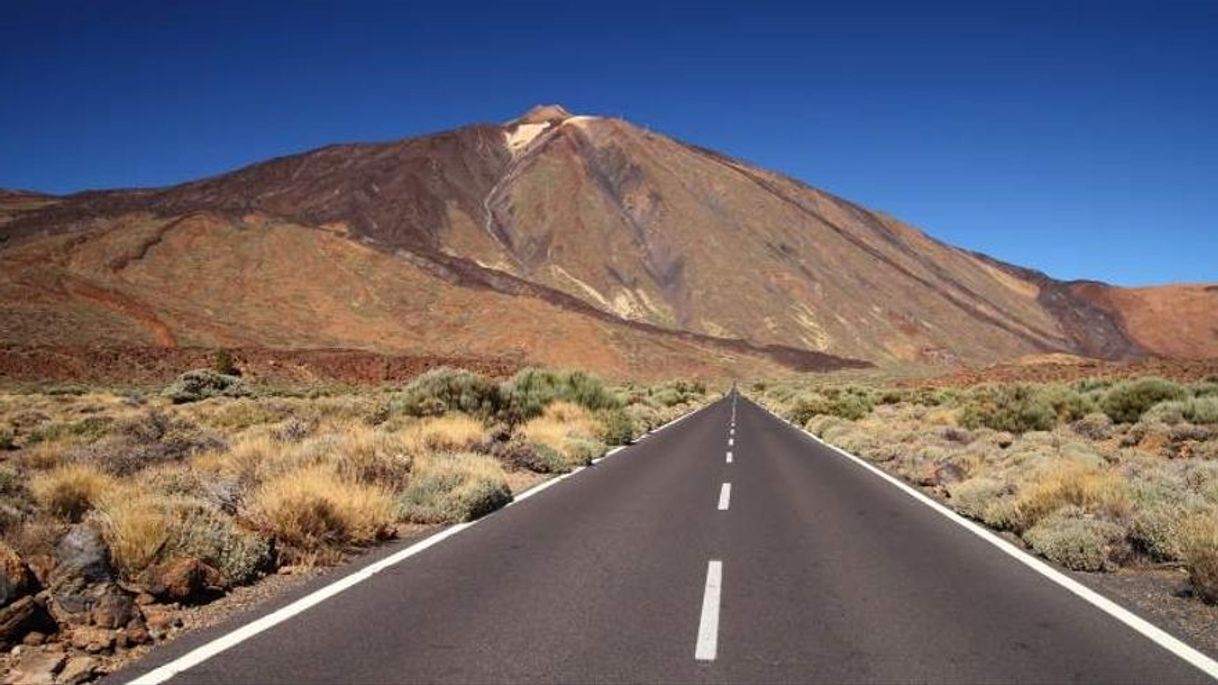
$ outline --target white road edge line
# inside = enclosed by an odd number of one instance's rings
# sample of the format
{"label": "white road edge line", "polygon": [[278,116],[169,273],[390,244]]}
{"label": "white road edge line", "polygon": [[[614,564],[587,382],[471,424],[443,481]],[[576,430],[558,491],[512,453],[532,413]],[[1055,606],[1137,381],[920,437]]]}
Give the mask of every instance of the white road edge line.
{"label": "white road edge line", "polygon": [[[128,681],[128,685],[157,685],[297,615],[399,563],[481,522],[489,519],[508,508],[583,471],[587,467],[578,467],[570,472],[543,482],[517,495],[504,508],[471,522],[454,524],[383,559],[351,573],[287,605],[208,642],[178,658]],[[681,416],[651,431],[648,435],[652,435],[710,407],[712,403]],[[625,446],[610,451],[592,462],[597,463],[624,450]]]}
{"label": "white road edge line", "polygon": [[981,525],[964,517],[899,479],[861,458],[823,440],[805,429],[786,421],[758,403],[766,411],[805,434],[813,440],[886,481],[1030,568],[1036,572],[1137,632],[1214,679],[1218,681],[1218,662],[1110,599],[1068,576],[1042,560],[1017,547]]}
{"label": "white road edge line", "polygon": [[708,564],[704,594],[695,652],[695,660],[702,661],[713,661],[717,658],[718,635],[722,578],[722,562],[718,560],[710,560]]}
{"label": "white road edge line", "polygon": [[718,511],[725,511],[729,509],[731,492],[731,483],[723,483],[721,489],[718,502]]}
{"label": "white road edge line", "polygon": [[727,451],[726,454],[726,463],[733,463],[733,455],[732,451]]}

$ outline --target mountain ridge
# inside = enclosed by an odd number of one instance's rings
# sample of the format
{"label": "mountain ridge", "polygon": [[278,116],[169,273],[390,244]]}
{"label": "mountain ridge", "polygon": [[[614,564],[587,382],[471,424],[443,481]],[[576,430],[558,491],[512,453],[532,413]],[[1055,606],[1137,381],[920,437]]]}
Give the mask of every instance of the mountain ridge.
{"label": "mountain ridge", "polygon": [[[649,336],[674,336],[689,343],[765,359],[791,371],[879,364],[976,365],[1032,354],[1061,352],[1108,359],[1127,359],[1159,354],[1218,356],[1218,333],[1194,326],[1189,344],[1175,345],[1130,329],[1128,288],[1057,280],[1039,272],[940,242],[910,225],[792,178],[611,118],[572,115],[560,106],[540,106],[505,124],[474,124],[443,132],[382,143],[337,144],[258,162],[224,174],[157,189],[94,191],[59,197],[0,197],[0,261],[21,245],[71,233],[87,237],[138,216],[168,220],[205,212],[218,224],[282,222],[327,233],[381,251],[457,288],[478,288],[520,299],[541,300],[566,311]],[[1184,287],[1191,311],[1218,312],[1203,286]],[[1153,326],[1163,307],[1142,306],[1156,295],[1141,298],[1137,327]],[[471,331],[494,324],[478,321]]]}

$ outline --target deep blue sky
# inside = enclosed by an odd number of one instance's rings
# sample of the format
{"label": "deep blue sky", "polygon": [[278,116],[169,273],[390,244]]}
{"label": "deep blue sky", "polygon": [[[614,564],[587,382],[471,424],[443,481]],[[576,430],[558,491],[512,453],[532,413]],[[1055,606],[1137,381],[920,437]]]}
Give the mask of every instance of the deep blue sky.
{"label": "deep blue sky", "polygon": [[656,130],[773,168],[916,224],[938,238],[1065,278],[1092,277],[1127,285],[1218,279],[1218,0],[1138,3],[930,3],[740,4],[733,8],[663,2],[472,3],[34,2],[3,0],[0,22],[0,186],[64,193],[88,188],[165,185],[219,172],[266,158],[335,142],[400,138],[478,121],[503,121],[539,102],[558,102],[577,112],[623,116]]}

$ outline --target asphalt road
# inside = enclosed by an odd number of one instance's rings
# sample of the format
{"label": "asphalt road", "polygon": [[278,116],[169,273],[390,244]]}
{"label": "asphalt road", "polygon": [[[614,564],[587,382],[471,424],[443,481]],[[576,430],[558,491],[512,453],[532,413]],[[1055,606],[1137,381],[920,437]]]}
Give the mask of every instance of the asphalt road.
{"label": "asphalt road", "polygon": [[[1162,683],[1211,682],[1202,672],[886,482],[741,398],[732,432],[733,401],[727,398],[544,491],[173,677],[172,683],[817,682],[1027,682]],[[180,639],[112,680],[132,678],[235,629],[232,624]]]}

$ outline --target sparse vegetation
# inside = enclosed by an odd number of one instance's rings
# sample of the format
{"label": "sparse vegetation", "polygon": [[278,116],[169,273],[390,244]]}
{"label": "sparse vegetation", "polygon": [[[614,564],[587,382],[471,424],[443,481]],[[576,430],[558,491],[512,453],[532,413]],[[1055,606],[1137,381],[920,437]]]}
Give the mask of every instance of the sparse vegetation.
{"label": "sparse vegetation", "polygon": [[175,404],[194,402],[213,397],[242,397],[250,395],[250,391],[239,377],[220,373],[207,369],[199,369],[184,373],[162,392]]}
{"label": "sparse vegetation", "polygon": [[[1211,382],[1187,385],[1151,377],[1114,381],[1089,379],[1068,384],[988,384],[965,389],[914,388],[843,390],[794,382],[767,383],[758,398],[773,410],[837,445],[874,462],[935,494],[962,514],[1019,536],[1032,550],[1057,563],[1075,570],[1104,571],[1142,562],[1180,564],[1189,571],[1197,595],[1213,600],[1218,596],[1218,434],[1218,407]],[[868,413],[829,410],[831,396],[869,397],[876,406]]]}
{"label": "sparse vegetation", "polygon": [[436,369],[399,388],[326,389],[316,392],[250,386],[219,368],[223,355],[216,354],[217,368],[187,372],[161,393],[108,392],[78,387],[0,395],[0,497],[0,545],[9,545],[19,557],[50,559],[66,533],[84,528],[98,531],[125,593],[149,592],[159,600],[194,604],[284,566],[332,563],[358,548],[396,534],[406,526],[469,521],[510,503],[513,490],[603,456],[609,444],[623,444],[709,400],[704,385],[672,382],[661,386],[612,388],[589,374],[530,369],[502,382],[460,369]]}

